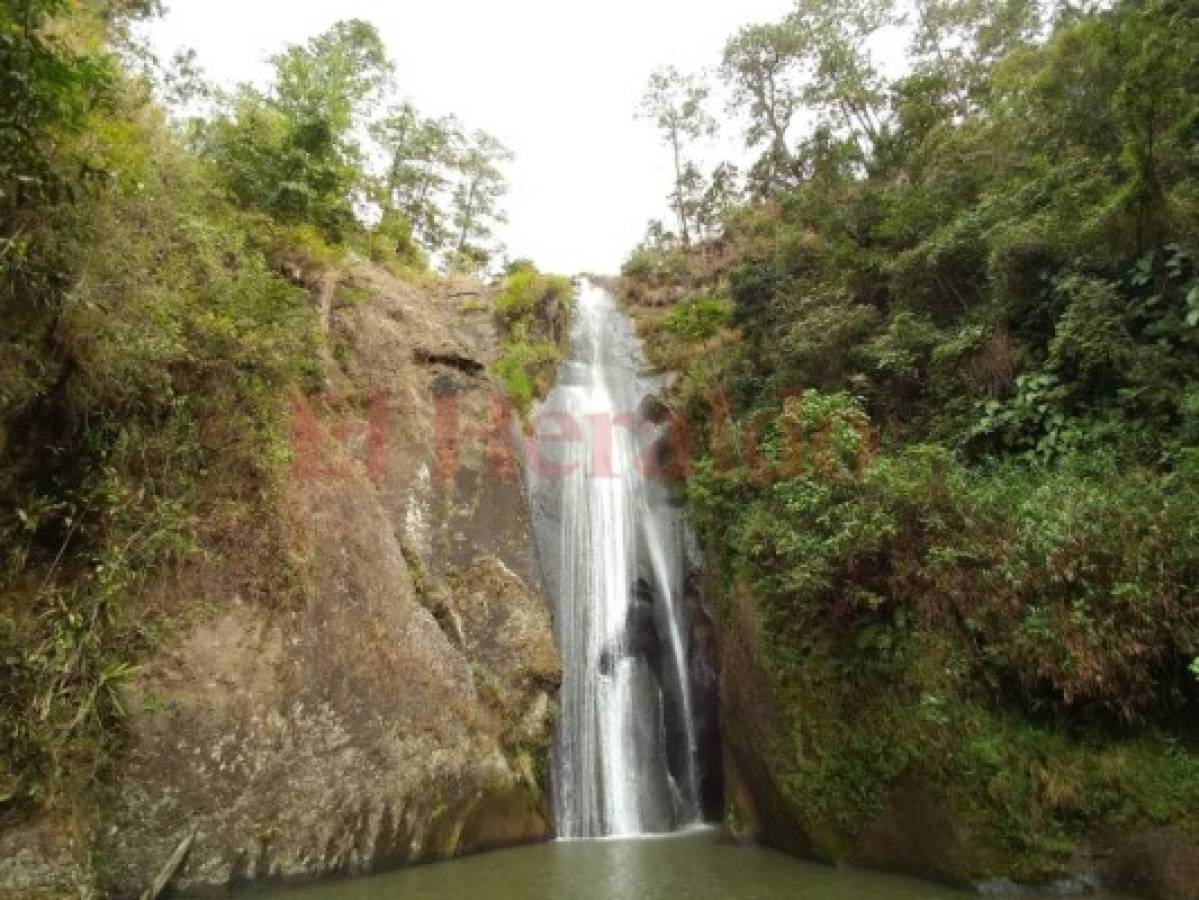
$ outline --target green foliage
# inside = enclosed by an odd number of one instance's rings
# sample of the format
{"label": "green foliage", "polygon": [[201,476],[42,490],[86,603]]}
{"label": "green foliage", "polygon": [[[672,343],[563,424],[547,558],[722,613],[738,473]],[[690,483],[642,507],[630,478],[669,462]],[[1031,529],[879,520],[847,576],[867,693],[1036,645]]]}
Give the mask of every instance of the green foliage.
{"label": "green foliage", "polygon": [[682,278],[686,274],[688,262],[686,255],[679,251],[660,252],[649,249],[642,249],[631,255],[622,268],[622,274],[626,277],[637,281],[658,284]]}
{"label": "green foliage", "polygon": [[[748,29],[731,43],[724,62],[764,155],[754,199],[729,213],[720,239],[690,251],[647,243],[624,266],[625,291],[655,361],[682,368],[675,392],[698,445],[687,505],[726,595],[747,594],[756,612],[784,727],[769,763],[791,806],[828,854],[840,858],[903,785],[922,784],[969,829],[973,844],[950,863],[957,878],[987,873],[1039,879],[1061,871],[1084,835],[1166,823],[1193,835],[1199,760],[1192,751],[1199,687],[1196,677],[1199,478],[1194,447],[1199,437],[1199,177],[1193,148],[1199,145],[1199,23],[1191,4],[1161,0],[1072,13],[1045,30],[1036,4],[941,0],[916,5],[912,72],[888,85],[870,59],[870,37],[890,18],[890,3],[856,3],[834,11],[806,2],[776,27]],[[684,339],[711,331],[696,320],[696,294],[728,305],[729,340],[704,357],[677,352]],[[777,147],[774,129],[800,101],[818,118],[808,135]]]}
{"label": "green foliage", "polygon": [[[998,853],[980,865],[1026,877],[1042,877],[1066,865],[1076,841],[1095,823],[1192,822],[1188,794],[1199,782],[1199,761],[1166,738],[1199,699],[1199,688],[1190,669],[1199,639],[1199,617],[1191,598],[1199,564],[1191,548],[1199,517],[1199,472],[1192,463],[1167,476],[1120,469],[1085,455],[1039,471],[1016,465],[992,471],[973,471],[936,446],[914,446],[881,455],[859,475],[852,464],[808,467],[796,478],[781,467],[763,479],[747,466],[722,467],[711,458],[701,460],[688,485],[688,504],[721,573],[750,589],[762,619],[767,654],[794,740],[776,761],[789,799],[836,855],[847,853],[858,830],[879,814],[897,783],[910,777],[944,791],[943,803],[978,830],[978,847]],[[846,408],[831,397],[814,397],[798,418],[821,428]],[[852,460],[857,429],[846,428],[846,462]],[[969,875],[971,860],[954,860]]]}
{"label": "green foliage", "polygon": [[698,230],[703,225],[696,220],[703,188],[698,170],[687,158],[692,143],[715,132],[717,123],[706,109],[710,90],[698,77],[684,74],[671,65],[654,72],[649,78],[646,90],[638,109],[638,117],[652,123],[671,152],[674,175],[674,183],[670,201],[677,217],[683,246],[690,245],[693,228]]}
{"label": "green foliage", "polygon": [[389,210],[383,214],[378,224],[370,231],[367,241],[367,255],[372,262],[391,268],[394,272],[402,272],[406,270],[418,272],[427,269],[427,257],[421,245],[415,240],[411,220],[393,211]]}
{"label": "green foliage", "polygon": [[118,69],[112,57],[92,41],[71,41],[47,28],[52,20],[72,9],[68,0],[5,0],[0,6],[0,208],[6,214],[0,217],[6,224],[15,210],[29,204],[66,199],[76,187],[70,162],[82,167],[90,177],[104,174],[81,151],[63,159],[54,145],[60,141],[70,142],[85,128],[90,114],[113,96],[118,87]]}
{"label": "green foliage", "polygon": [[392,68],[374,27],[357,20],[341,22],[304,46],[294,46],[272,59],[276,79],[269,94],[244,85],[218,115],[200,128],[201,147],[227,181],[231,194],[242,207],[265,211],[285,221],[310,223],[320,228],[331,241],[342,241],[356,228],[355,193],[366,181],[355,131],[365,110],[381,91]]}
{"label": "green foliage", "polygon": [[[362,246],[373,259],[409,269],[422,267],[425,255],[440,255],[447,269],[477,273],[491,261],[495,225],[505,220],[501,203],[508,189],[502,168],[513,156],[496,137],[479,130],[468,133],[455,118],[426,119],[409,103],[393,105],[380,117],[374,111],[387,97],[394,68],[374,26],[359,20],[337,22],[326,32],[271,58],[275,78],[267,90],[244,84],[230,97],[224,97],[212,119],[193,123],[195,145],[224,181],[233,200],[242,208],[266,213],[285,226],[314,226],[328,244]],[[365,210],[377,215],[378,225],[368,229],[362,220]]]}
{"label": "green foliage", "polygon": [[355,223],[349,194],[357,178],[357,169],[337,151],[334,135],[317,123],[302,128],[253,92],[245,91],[234,101],[230,109],[205,127],[205,153],[227,181],[231,195],[244,208],[265,211],[288,223],[310,223],[320,229],[326,240],[342,241]]}
{"label": "green foliage", "polygon": [[[569,278],[563,276],[543,275],[530,262],[515,268],[506,279],[496,303],[497,312],[506,325],[513,328],[523,323],[526,327],[536,321],[561,337],[563,323],[558,321],[564,310],[568,312],[575,295],[574,288]],[[556,328],[550,328],[551,323],[557,323]]]}
{"label": "green foliage", "polygon": [[[12,28],[11,3],[2,24],[9,39],[22,35],[27,97],[10,109],[30,143],[5,161],[27,167],[12,177],[27,188],[3,197],[14,215],[0,305],[0,523],[0,807],[49,805],[81,797],[116,759],[124,713],[121,686],[185,611],[152,590],[172,569],[257,545],[264,555],[262,591],[286,578],[279,528],[262,526],[262,511],[275,502],[289,455],[288,393],[320,384],[319,334],[309,297],[273,271],[262,251],[278,237],[228,205],[210,169],[184,151],[139,90],[99,48],[84,60],[80,48],[101,47],[105,20],[93,5],[24,4],[32,29],[42,26],[41,12],[61,13],[51,36]],[[106,4],[111,27],[138,4]],[[29,154],[43,154],[42,169],[58,180],[33,179]]]}
{"label": "green foliage", "polygon": [[500,358],[493,369],[506,385],[507,392],[523,419],[528,413],[534,400],[545,396],[551,386],[568,339],[576,292],[572,282],[568,277],[543,274],[528,260],[519,260],[512,264],[496,302],[496,313],[505,337]]}
{"label": "green foliage", "polygon": [[507,340],[502,347],[501,355],[495,364],[494,371],[504,384],[508,395],[522,418],[528,415],[534,400],[545,396],[552,384],[556,368],[562,357],[561,348],[551,341],[529,341],[519,336]]}
{"label": "green foliage", "polygon": [[512,160],[512,153],[499,139],[482,130],[476,130],[468,139],[464,139],[456,161],[461,176],[452,193],[453,226],[457,233],[451,260],[453,268],[463,271],[478,271],[486,267],[490,261],[489,243],[492,239],[494,226],[506,220],[499,204],[509,188],[500,166]]}
{"label": "green foliage", "polygon": [[682,339],[692,341],[705,340],[714,336],[731,322],[732,306],[729,302],[715,298],[696,298],[679,303],[672,308],[664,321],[664,328]]}
{"label": "green foliage", "polygon": [[56,452],[49,458],[28,457],[29,447],[13,442],[6,449],[5,501],[18,517],[1,525],[8,552],[0,612],[10,641],[4,657],[4,761],[14,797],[37,801],[59,791],[81,789],[107,763],[122,713],[117,685],[169,625],[167,612],[137,602],[142,587],[178,562],[220,550],[223,533],[249,526],[258,504],[269,502],[289,457],[286,394],[293,386],[311,384],[318,373],[316,323],[306,296],[269,270],[264,258],[252,248],[234,212],[224,209],[201,173],[164,143],[156,164],[138,175],[147,189],[135,196],[110,194],[79,211],[81,266],[54,328],[59,363],[56,388],[31,400],[21,421]]}
{"label": "green foliage", "polygon": [[275,72],[274,104],[290,121],[340,137],[346,135],[359,119],[363,107],[379,97],[393,69],[384,46],[375,28],[367,22],[355,19],[337,22],[326,32],[312,39],[304,46],[294,45],[271,59]]}
{"label": "green foliage", "polygon": [[[861,830],[884,808],[896,782],[919,780],[925,803],[931,800],[970,830],[969,842],[940,848],[954,853],[943,861],[941,871],[950,878],[967,879],[984,872],[1032,882],[1069,874],[1078,843],[1087,837],[1087,823],[1106,822],[1119,829],[1186,821],[1199,778],[1194,758],[1170,739],[1153,733],[1137,737],[1111,737],[1102,743],[1079,742],[1051,727],[1032,723],[988,705],[960,701],[941,693],[921,692],[919,684],[884,685],[868,695],[830,690],[828,682],[810,682],[794,687],[788,699],[804,712],[786,750],[798,762],[782,784],[789,803],[808,821],[834,823],[834,828],[816,833],[820,848],[833,857],[847,854]],[[940,661],[934,654],[924,664],[931,667]]]}
{"label": "green foliage", "polygon": [[1052,460],[1062,452],[1076,446],[1083,434],[1079,428],[1072,426],[1063,410],[1064,389],[1057,377],[1050,374],[1018,375],[1014,395],[1006,402],[989,402],[971,434],[972,439],[998,441],[1004,451],[1021,453],[1035,460]]}
{"label": "green foliage", "polygon": [[[395,270],[423,270],[431,221],[403,201],[406,182],[376,178],[362,141],[393,70],[375,30],[352,20],[272,58],[275,78],[264,90],[243,86],[229,96],[197,83],[193,58],[180,59],[186,83],[165,86],[180,97],[197,90],[217,100],[215,115],[175,133],[151,101],[149,85],[130,74],[111,45],[130,48],[127,21],[157,10],[151,0],[2,0],[0,7],[0,505],[0,814],[78,803],[119,764],[127,693],[122,686],[165,638],[197,612],[187,581],[218,565],[241,596],[266,602],[296,594],[286,518],[277,514],[291,455],[291,397],[324,387],[323,339],[307,283],[353,250]],[[558,334],[568,320],[569,282],[546,278],[530,310],[520,312],[502,362],[522,397],[542,388]],[[498,148],[480,139],[439,159],[439,190],[461,187],[472,203],[466,232],[475,245],[498,215]],[[410,148],[398,148],[393,162],[410,163]]]}
{"label": "green foliage", "polygon": [[765,145],[766,149],[755,168],[753,178],[766,193],[795,183],[799,174],[797,161],[792,153],[790,131],[792,122],[800,104],[799,81],[802,77],[808,43],[802,30],[790,21],[745,26],[727,42],[722,59],[722,75],[734,90],[734,103],[748,111],[750,124],[746,134],[747,145]]}
{"label": "green foliage", "polygon": [[385,206],[393,207],[412,224],[413,235],[427,250],[438,252],[447,246],[450,236],[444,208],[444,196],[451,186],[456,165],[465,137],[458,122],[454,118],[430,119],[422,117],[411,104],[401,104],[373,127],[373,134],[390,158],[382,184],[386,195]]}

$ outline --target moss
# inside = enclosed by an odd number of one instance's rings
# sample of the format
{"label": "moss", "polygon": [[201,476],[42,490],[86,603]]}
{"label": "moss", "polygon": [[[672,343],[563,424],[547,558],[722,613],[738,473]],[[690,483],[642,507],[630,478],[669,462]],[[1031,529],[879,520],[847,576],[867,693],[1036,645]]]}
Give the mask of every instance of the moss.
{"label": "moss", "polygon": [[912,784],[970,839],[968,846],[946,856],[940,875],[962,881],[994,876],[1035,883],[1070,874],[1079,849],[1094,839],[1167,825],[1192,839],[1199,837],[1199,759],[1175,739],[1152,727],[1114,734],[1103,729],[1070,729],[1032,720],[1026,713],[970,698],[970,685],[947,676],[943,648],[906,670],[899,680],[857,679],[852,689],[837,683],[839,667],[834,648],[815,646],[800,664],[772,672],[782,725],[774,751],[765,757],[788,805],[821,854],[833,859],[864,861],[863,833],[893,811],[897,790]]}

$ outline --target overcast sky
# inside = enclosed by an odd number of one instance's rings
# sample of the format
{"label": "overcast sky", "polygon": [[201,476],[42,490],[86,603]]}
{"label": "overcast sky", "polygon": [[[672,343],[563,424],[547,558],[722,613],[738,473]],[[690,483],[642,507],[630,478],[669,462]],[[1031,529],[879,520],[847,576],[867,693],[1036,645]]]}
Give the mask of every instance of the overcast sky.
{"label": "overcast sky", "polygon": [[687,70],[716,67],[724,40],[743,23],[779,19],[791,6],[788,0],[339,0],[170,0],[168,13],[150,27],[150,42],[164,59],[183,46],[195,48],[209,77],[225,85],[265,78],[265,58],[287,44],[301,42],[345,18],[363,18],[377,26],[395,61],[400,92],[429,115],[457,114],[469,127],[481,127],[501,137],[518,157],[510,169],[509,223],[501,235],[512,255],[529,256],[548,270],[613,272],[642,235],[648,218],[666,215],[665,197],[670,185],[669,158],[648,124],[633,120],[634,111],[651,70],[668,62]]}

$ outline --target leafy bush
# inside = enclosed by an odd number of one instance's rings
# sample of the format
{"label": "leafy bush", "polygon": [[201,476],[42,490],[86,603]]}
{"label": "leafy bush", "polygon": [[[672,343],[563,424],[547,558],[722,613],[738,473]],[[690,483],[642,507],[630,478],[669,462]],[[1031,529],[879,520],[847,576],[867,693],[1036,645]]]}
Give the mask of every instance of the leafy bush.
{"label": "leafy bush", "polygon": [[672,307],[664,322],[664,327],[679,338],[689,341],[703,341],[711,338],[730,323],[733,309],[732,304],[727,301],[715,298],[700,297],[680,302]]}
{"label": "leafy bush", "polygon": [[553,377],[567,341],[575,296],[575,287],[568,277],[542,274],[532,263],[525,261],[511,267],[496,302],[496,312],[505,336],[500,358],[495,365],[495,372],[505,383],[510,397],[523,417],[527,415],[535,399],[543,397],[552,385]]}
{"label": "leafy bush", "polygon": [[[1191,821],[1179,784],[1199,785],[1199,760],[1163,739],[1199,705],[1199,683],[1189,670],[1199,641],[1199,614],[1190,599],[1199,567],[1194,541],[1199,517],[1199,469],[1190,463],[1167,475],[1122,470],[1105,455],[1074,455],[1045,470],[1012,465],[988,472],[971,471],[935,445],[885,452],[863,471],[809,467],[799,478],[760,479],[747,467],[722,468],[711,458],[701,459],[688,485],[688,506],[720,573],[749,587],[762,617],[767,655],[798,750],[781,769],[785,792],[808,822],[837,824],[841,839],[823,831],[822,840],[848,840],[877,815],[899,777],[915,772],[947,793],[943,801],[976,826],[982,847],[1004,848],[995,865],[1029,876],[1064,865],[1078,836],[1094,821]],[[1022,783],[1032,761],[1060,772],[1051,794],[1042,782]],[[812,397],[809,416],[826,416],[833,398]],[[846,853],[849,846],[836,843],[825,852]],[[995,785],[980,796],[979,783]]]}
{"label": "leafy bush", "polygon": [[395,274],[402,274],[405,270],[419,272],[427,269],[427,257],[420,245],[414,240],[412,224],[392,210],[383,215],[379,223],[370,231],[367,241],[367,255],[372,262],[390,268]]}
{"label": "leafy bush", "polygon": [[657,249],[643,248],[634,252],[622,267],[622,275],[631,279],[644,281],[655,284],[668,283],[686,277],[690,268],[690,260],[686,253],[679,249]]}
{"label": "leafy bush", "polygon": [[530,264],[519,268],[507,277],[496,303],[497,312],[509,328],[523,323],[527,326],[533,322],[560,332],[563,327],[558,318],[568,311],[574,297],[574,288],[569,278],[564,276],[544,275]]}
{"label": "leafy bush", "polygon": [[0,208],[3,212],[4,238],[11,238],[7,228],[16,210],[30,205],[68,200],[78,186],[76,179],[81,168],[86,178],[98,178],[104,174],[76,139],[97,107],[112,101],[120,88],[119,67],[114,57],[97,45],[95,34],[101,30],[95,20],[77,15],[72,23],[79,34],[74,36],[47,26],[73,8],[67,0],[5,0],[0,6],[0,122]]}
{"label": "leafy bush", "polygon": [[518,338],[505,342],[494,370],[504,383],[508,395],[522,418],[527,416],[535,399],[545,396],[552,384],[557,365],[561,359],[561,351],[557,344],[546,341],[529,341]]}

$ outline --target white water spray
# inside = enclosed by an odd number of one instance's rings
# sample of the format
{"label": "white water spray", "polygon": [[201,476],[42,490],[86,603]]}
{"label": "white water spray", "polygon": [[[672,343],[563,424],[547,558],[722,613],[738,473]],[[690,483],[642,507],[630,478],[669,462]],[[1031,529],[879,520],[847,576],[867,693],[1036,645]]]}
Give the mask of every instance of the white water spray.
{"label": "white water spray", "polygon": [[556,600],[556,618],[564,671],[554,769],[555,810],[559,837],[574,838],[670,831],[699,819],[698,747],[687,655],[689,626],[684,619],[684,526],[668,487],[647,477],[644,463],[663,430],[640,417],[639,410],[658,385],[640,375],[640,350],[628,322],[605,291],[587,284],[581,291],[569,360],[564,363],[556,386],[540,412],[531,487],[547,580]]}

